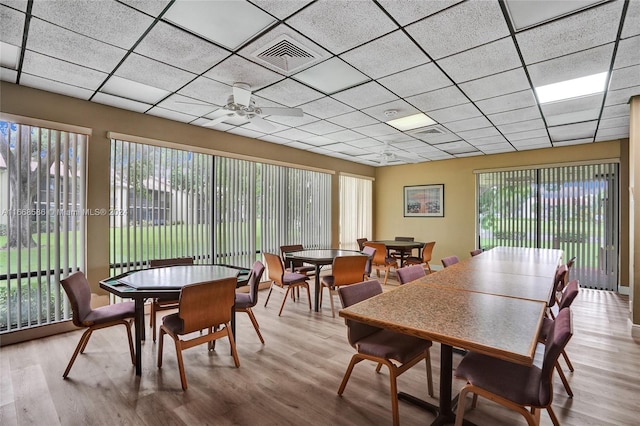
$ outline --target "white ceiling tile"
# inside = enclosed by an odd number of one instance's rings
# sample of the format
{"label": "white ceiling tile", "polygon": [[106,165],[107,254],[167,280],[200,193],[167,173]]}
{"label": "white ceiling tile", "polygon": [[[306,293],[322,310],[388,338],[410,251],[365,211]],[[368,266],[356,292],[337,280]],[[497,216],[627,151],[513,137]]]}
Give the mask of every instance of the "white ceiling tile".
{"label": "white ceiling tile", "polygon": [[335,57],[311,67],[293,76],[296,79],[326,94],[331,94],[354,86],[369,80],[369,78],[339,58]]}
{"label": "white ceiling tile", "polygon": [[76,0],[72,2],[45,1],[33,3],[32,14],[49,22],[99,41],[105,42],[129,50],[153,22],[152,18],[115,1],[104,1]]}
{"label": "white ceiling tile", "polygon": [[516,147],[516,149],[520,150],[525,149],[532,149],[547,148],[552,146],[548,136],[543,136],[545,137],[540,137],[520,140],[516,141],[511,141],[512,145]]}
{"label": "white ceiling tile", "polygon": [[312,146],[312,145],[307,144],[297,141],[296,141],[286,144],[286,146],[302,150],[308,150],[313,147]]}
{"label": "white ceiling tile", "polygon": [[398,98],[395,95],[376,82],[370,82],[362,85],[333,94],[332,97],[356,109],[362,109],[392,101]]}
{"label": "white ceiling tile", "polygon": [[484,117],[476,117],[474,118],[446,123],[446,126],[448,129],[454,132],[478,129],[488,127],[492,124]]}
{"label": "white ceiling tile", "polygon": [[111,72],[126,54],[125,50],[81,35],[33,17],[30,22],[29,35],[27,42],[27,49],[87,67],[106,72]]}
{"label": "white ceiling tile", "polygon": [[527,67],[532,81],[533,85],[537,87],[582,77],[608,71],[610,66],[614,47],[614,43],[610,43],[605,45],[530,65]]}
{"label": "white ceiling tile", "polygon": [[[278,123],[270,122],[266,125],[257,124],[251,121],[242,126],[243,128],[255,131],[262,133],[270,134],[280,132],[290,128],[289,127]],[[267,125],[269,128],[265,128]]]}
{"label": "white ceiling tile", "polygon": [[286,144],[291,142],[291,140],[286,138],[284,138],[277,136],[271,135],[267,135],[265,136],[261,136],[259,139],[269,142],[273,143],[282,144]]}
{"label": "white ceiling tile", "polygon": [[457,105],[468,103],[468,99],[464,95],[456,86],[451,86],[429,92],[406,98],[407,101],[422,111],[431,111]]}
{"label": "white ceiling tile", "polygon": [[603,119],[599,122],[598,130],[618,127],[624,128],[625,127],[628,129],[630,122],[629,117],[616,117],[618,118]]}
{"label": "white ceiling tile", "polygon": [[604,107],[601,118],[603,119],[612,118],[623,116],[629,117],[630,113],[630,108],[629,104],[624,103],[616,105]]}
{"label": "white ceiling tile", "polygon": [[273,135],[293,140],[302,140],[314,137],[315,135],[311,133],[300,130],[293,128],[278,132]]}
{"label": "white ceiling tile", "polygon": [[449,152],[452,152],[453,150],[461,152],[475,151],[476,149],[468,143],[460,140],[461,141],[450,142],[438,145],[438,149]]}
{"label": "white ceiling tile", "polygon": [[286,23],[312,39],[333,53],[338,54],[357,46],[398,28],[379,7],[372,2],[352,1],[339,1],[319,0],[287,20]]}
{"label": "white ceiling tile", "polygon": [[628,66],[630,67],[616,69],[612,71],[610,84],[609,85],[609,90],[617,90],[640,85],[640,65]]}
{"label": "white ceiling tile", "polygon": [[302,117],[282,116],[269,116],[267,119],[271,121],[286,125],[286,126],[295,127],[310,123],[318,120],[318,118],[308,114],[306,114]]}
{"label": "white ceiling tile", "polygon": [[447,131],[446,133],[442,134],[427,133],[423,132],[411,133],[410,134],[415,137],[430,144],[437,144],[447,142],[455,141],[461,138],[454,134]]}
{"label": "white ceiling tile", "polygon": [[541,129],[525,131],[513,133],[505,134],[505,136],[509,141],[513,143],[524,140],[538,138],[547,138],[548,140],[548,135],[546,129],[542,128]]}
{"label": "white ceiling tile", "polygon": [[171,66],[145,57],[137,54],[130,54],[116,71],[115,75],[155,87],[166,90],[174,91],[180,88],[196,77],[196,75],[192,73]]}
{"label": "white ceiling tile", "polygon": [[537,119],[541,117],[538,107],[533,106],[525,108],[494,114],[487,117],[496,125],[499,125],[512,123],[531,120]]}
{"label": "white ceiling tile", "polygon": [[[364,126],[357,129],[358,133],[360,133],[366,136],[372,137],[388,135],[395,135],[400,133],[395,129],[389,125],[383,123],[373,124],[375,125]],[[330,137],[332,135],[327,135]]]}
{"label": "white ceiling tile", "polygon": [[297,127],[300,129],[312,133],[316,135],[324,135],[328,133],[332,133],[345,129],[342,127],[324,120],[320,120],[315,122]]}
{"label": "white ceiling tile", "polygon": [[19,64],[21,48],[17,46],[7,43],[0,41],[0,67],[7,69],[13,70],[17,71]]}
{"label": "white ceiling tile", "polygon": [[501,124],[496,127],[504,134],[508,134],[512,133],[528,131],[540,129],[544,129],[545,127],[544,121],[540,118],[532,120],[515,122],[508,124]]}
{"label": "white ceiling tile", "polygon": [[149,109],[152,105],[112,95],[106,93],[98,92],[93,96],[92,101],[95,102],[112,106],[119,108],[133,111],[138,112],[143,112]]}
{"label": "white ceiling tile", "polygon": [[398,132],[392,134],[376,136],[376,139],[382,142],[387,142],[393,145],[397,143],[412,141],[416,141],[416,138],[407,134]]}
{"label": "white ceiling tile", "polygon": [[488,137],[493,136],[499,136],[500,134],[495,127],[488,127],[466,131],[461,131],[457,132],[458,136],[464,139],[472,139]]}
{"label": "white ceiling tile", "polygon": [[[521,63],[511,37],[507,37],[451,56],[437,62],[443,69],[455,82],[460,83],[467,81],[513,69],[520,67]],[[486,59],[491,57],[491,61]]]}
{"label": "white ceiling tile", "polygon": [[457,5],[406,27],[408,32],[432,58],[437,59],[484,44],[509,35],[509,31],[498,2],[474,1],[468,1]]}
{"label": "white ceiling tile", "polygon": [[17,80],[17,72],[18,71],[1,67],[0,68],[0,80],[9,82],[15,84]]}
{"label": "white ceiling tile", "polygon": [[591,48],[611,42],[615,40],[620,19],[623,2],[617,1],[598,6],[584,12],[563,18],[516,34],[517,41],[526,64],[529,64]]}
{"label": "white ceiling tile", "polygon": [[35,75],[52,80],[65,83],[95,91],[107,78],[108,74],[43,55],[30,51],[25,51],[24,60],[22,71],[30,74]]}
{"label": "white ceiling tile", "polygon": [[248,2],[228,1],[205,2],[201,1],[176,1],[165,14],[163,18],[219,44],[230,49],[235,50],[251,38],[264,30],[276,22],[275,18]]}
{"label": "white ceiling tile", "polygon": [[235,127],[227,131],[227,132],[239,135],[256,139],[265,135],[264,132],[262,132],[250,129],[246,127],[246,126],[251,123],[248,123],[242,126],[236,127]]}
{"label": "white ceiling tile", "polygon": [[210,103],[217,106],[226,105],[228,96],[232,94],[232,87],[204,77],[199,77],[180,90],[178,93],[183,95]]}
{"label": "white ceiling tile", "polygon": [[[361,111],[380,121],[386,122],[387,121],[404,117],[418,113],[420,111],[403,100],[398,100],[391,102],[368,108]],[[396,115],[386,115],[384,111],[396,111]]]}
{"label": "white ceiling tile", "polygon": [[0,4],[6,5],[24,12],[26,12],[27,7],[28,3],[28,0],[0,0]]}
{"label": "white ceiling tile", "polygon": [[554,141],[553,146],[564,146],[575,145],[591,143],[593,142],[593,138],[583,138],[581,139],[574,139],[562,141],[555,142]]}
{"label": "white ceiling tile", "polygon": [[2,22],[2,28],[0,31],[0,41],[19,47],[22,45],[23,34],[24,28],[25,14],[7,7],[0,5],[0,22]]}
{"label": "white ceiling tile", "polygon": [[291,79],[286,79],[258,91],[257,90],[256,94],[265,98],[289,107],[295,107],[325,96],[322,93],[307,87],[298,82]]}
{"label": "white ceiling tile", "polygon": [[582,0],[562,1],[550,0],[534,1],[506,0],[505,3],[510,18],[513,24],[514,28],[518,31],[534,25],[538,24],[570,14],[603,1],[604,0]]}
{"label": "white ceiling tile", "polygon": [[221,122],[214,125],[208,125],[208,123],[212,120],[209,118],[199,118],[189,123],[192,125],[204,126],[208,129],[216,130],[221,131],[226,131],[234,127],[236,127],[235,126],[228,124],[224,122]]}
{"label": "white ceiling tile", "polygon": [[335,124],[345,127],[350,127],[354,128],[368,125],[377,123],[377,120],[359,111],[353,111],[345,114],[329,118],[327,120]]}
{"label": "white ceiling tile", "polygon": [[345,104],[337,101],[331,97],[325,96],[325,97],[300,105],[304,112],[323,119],[339,115],[353,111],[354,109]]}
{"label": "white ceiling tile", "polygon": [[335,143],[331,145],[327,145],[323,146],[323,149],[326,149],[330,151],[337,152],[341,152],[347,150],[355,148],[345,143]]}
{"label": "white ceiling tile", "polygon": [[623,38],[627,38],[636,35],[640,34],[640,2],[634,1],[630,1],[622,31],[621,36]]}
{"label": "white ceiling tile", "polygon": [[593,109],[569,112],[560,114],[550,115],[545,114],[545,119],[548,126],[555,126],[574,123],[598,119],[600,111],[599,107],[598,109]]}
{"label": "white ceiling tile", "polygon": [[522,91],[475,102],[479,109],[485,114],[490,114],[517,109],[523,108],[537,104],[532,90],[529,89]]}
{"label": "white ceiling tile", "polygon": [[434,63],[429,63],[378,79],[378,82],[399,96],[404,97],[415,95],[453,85],[451,81]]}
{"label": "white ceiling tile", "polygon": [[379,0],[379,2],[387,11],[400,25],[404,26],[410,23],[436,13],[463,0],[434,0],[430,1],[418,0]]}
{"label": "white ceiling tile", "polygon": [[456,154],[455,155],[456,158],[462,158],[466,157],[479,156],[484,154],[480,151],[476,151],[474,152],[468,152]]}
{"label": "white ceiling tile", "polygon": [[529,82],[523,68],[517,68],[512,70],[473,80],[460,84],[460,87],[467,96],[474,101],[498,96],[519,91],[530,88]]}
{"label": "white ceiling tile", "polygon": [[324,135],[329,138],[339,142],[346,142],[354,140],[363,139],[364,135],[351,130],[343,130],[341,131]]}
{"label": "white ceiling tile", "polygon": [[350,145],[360,148],[372,148],[378,150],[382,149],[386,144],[375,139],[371,138],[365,138],[346,142]]}
{"label": "white ceiling tile", "polygon": [[507,143],[507,141],[501,134],[496,136],[492,136],[480,138],[472,138],[474,139],[465,138],[466,141],[474,146],[479,147],[483,147],[487,145],[492,145],[502,143]]}
{"label": "white ceiling tile", "polygon": [[640,85],[636,86],[617,90],[609,90],[606,95],[605,106],[608,106],[620,104],[624,104],[628,103],[631,97],[640,94]]}
{"label": "white ceiling tile", "polygon": [[311,2],[313,0],[298,0],[294,1],[288,0],[252,0],[253,3],[279,19],[282,20],[288,17]]}
{"label": "white ceiling tile", "polygon": [[622,68],[627,66],[640,64],[640,36],[636,36],[634,37],[622,40],[619,43],[615,61],[614,68]]}
{"label": "white ceiling tile", "polygon": [[414,149],[420,148],[424,146],[428,146],[425,142],[418,140],[414,140],[403,142],[399,142],[393,143],[393,146],[407,151],[411,151]]}
{"label": "white ceiling tile", "polygon": [[552,142],[556,142],[568,140],[591,138],[595,136],[597,121],[593,121],[589,122],[565,125],[561,126],[549,127],[549,132]]}
{"label": "white ceiling tile", "polygon": [[487,145],[485,145],[479,148],[483,151],[483,152],[489,154],[493,154],[507,152],[511,152],[516,150],[511,144],[504,142],[506,143],[502,143]]}
{"label": "white ceiling tile", "polygon": [[344,60],[367,75],[375,79],[414,67],[429,62],[428,58],[402,31],[398,30],[345,53],[339,56]]}
{"label": "white ceiling tile", "polygon": [[179,112],[195,116],[203,116],[212,112],[218,108],[217,106],[184,96],[176,94],[173,94],[158,104],[157,106],[162,108]]}
{"label": "white ceiling tile", "polygon": [[203,75],[207,77],[232,86],[234,83],[241,82],[249,84],[252,90],[256,91],[266,86],[282,80],[284,76],[256,64],[236,55],[233,55],[217,65]]}
{"label": "white ceiling tile", "polygon": [[596,140],[600,141],[605,140],[611,140],[623,138],[629,138],[629,130],[626,126],[621,128],[599,129],[596,136]]}
{"label": "white ceiling tile", "polygon": [[602,104],[603,94],[596,94],[594,95],[586,96],[578,98],[561,101],[542,104],[541,107],[543,113],[546,117],[561,114],[598,109],[598,111]]}
{"label": "white ceiling tile", "polygon": [[163,22],[158,22],[143,39],[134,51],[149,58],[154,59],[197,74],[201,74],[228,56],[229,52],[213,44],[180,29]]}
{"label": "white ceiling tile", "polygon": [[441,123],[445,123],[462,120],[479,116],[483,114],[470,102],[464,104],[432,111],[427,114],[433,119]]}
{"label": "white ceiling tile", "polygon": [[303,140],[305,143],[316,146],[323,146],[333,144],[337,141],[328,138],[324,136],[313,136],[315,137],[308,138]]}
{"label": "white ceiling tile", "polygon": [[[93,91],[66,84],[27,74],[22,74],[20,78],[20,84],[26,86],[74,97],[87,100],[93,95]],[[3,68],[3,74],[5,71]]]}
{"label": "white ceiling tile", "polygon": [[124,3],[139,10],[155,17],[159,15],[170,2],[170,0],[120,0],[120,2]]}
{"label": "white ceiling tile", "polygon": [[157,106],[152,108],[146,112],[148,114],[165,118],[172,120],[177,121],[188,123],[194,120],[199,117],[191,115],[158,107]]}

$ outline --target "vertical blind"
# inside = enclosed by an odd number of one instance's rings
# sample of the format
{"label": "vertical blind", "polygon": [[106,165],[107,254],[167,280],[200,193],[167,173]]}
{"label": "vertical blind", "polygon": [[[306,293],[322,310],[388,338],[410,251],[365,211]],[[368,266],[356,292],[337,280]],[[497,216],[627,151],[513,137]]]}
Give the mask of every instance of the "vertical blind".
{"label": "vertical blind", "polygon": [[618,269],[619,225],[619,197],[618,164],[610,163],[482,173],[478,174],[478,240],[481,248],[487,249],[496,246],[537,247],[563,249],[566,260],[576,256],[576,264],[570,277],[580,279],[580,286],[613,290],[617,289]]}
{"label": "vertical blind", "polygon": [[363,238],[372,239],[372,180],[345,175],[341,175],[339,183],[340,185],[340,212],[339,235],[339,247],[343,249],[358,249],[357,238]]}
{"label": "vertical blind", "polygon": [[0,332],[12,331],[23,328],[46,324],[70,318],[71,312],[59,282],[72,272],[84,269],[85,216],[89,214],[107,214],[101,211],[90,211],[86,209],[86,152],[88,135],[24,125],[0,120]]}

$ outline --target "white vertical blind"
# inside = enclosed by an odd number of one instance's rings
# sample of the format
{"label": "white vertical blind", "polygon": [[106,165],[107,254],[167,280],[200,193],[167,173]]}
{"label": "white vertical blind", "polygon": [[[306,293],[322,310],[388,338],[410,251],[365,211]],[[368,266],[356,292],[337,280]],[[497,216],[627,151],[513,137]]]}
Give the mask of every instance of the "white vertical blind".
{"label": "white vertical blind", "polygon": [[372,181],[369,179],[353,177],[354,176],[341,175],[339,179],[340,191],[340,212],[339,235],[339,247],[343,249],[358,249],[357,238],[363,238],[372,239]]}

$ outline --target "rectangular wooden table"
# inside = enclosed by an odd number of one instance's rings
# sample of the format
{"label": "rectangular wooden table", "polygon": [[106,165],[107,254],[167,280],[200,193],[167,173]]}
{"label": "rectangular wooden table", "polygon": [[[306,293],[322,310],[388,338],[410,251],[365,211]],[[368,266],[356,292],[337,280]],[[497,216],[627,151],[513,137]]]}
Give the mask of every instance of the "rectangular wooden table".
{"label": "rectangular wooden table", "polygon": [[[563,253],[557,250],[545,254],[522,249],[497,250],[480,260],[483,255],[464,260],[458,264],[349,307],[340,311],[339,315],[345,318],[441,343],[440,398],[439,407],[402,393],[398,396],[416,403],[436,413],[435,425],[454,423],[455,417],[452,408],[452,352],[453,346],[482,353],[513,362],[529,365],[533,363],[538,334],[553,284],[552,277]],[[535,260],[546,259],[534,268]],[[497,262],[496,270],[490,266]],[[527,254],[531,254],[531,260],[527,260]],[[537,275],[530,275],[535,270]]]}

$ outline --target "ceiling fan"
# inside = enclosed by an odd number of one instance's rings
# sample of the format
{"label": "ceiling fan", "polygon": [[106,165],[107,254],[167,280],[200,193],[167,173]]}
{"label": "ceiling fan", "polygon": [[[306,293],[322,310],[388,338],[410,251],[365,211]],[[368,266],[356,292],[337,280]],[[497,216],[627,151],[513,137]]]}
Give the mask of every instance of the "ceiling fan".
{"label": "ceiling fan", "polygon": [[239,82],[233,84],[233,92],[227,99],[227,103],[217,111],[225,113],[203,125],[207,127],[210,127],[223,122],[232,117],[239,117],[246,118],[258,127],[266,131],[275,130],[276,127],[262,118],[262,116],[269,115],[303,117],[303,110],[299,108],[279,107],[263,107],[257,106],[252,96],[250,84]]}
{"label": "ceiling fan", "polygon": [[380,158],[378,162],[379,166],[385,166],[395,161],[402,161],[410,163],[414,163],[417,162],[417,159],[399,154],[396,152],[392,151],[390,145],[389,147],[389,142],[385,142],[384,146],[379,154]]}

